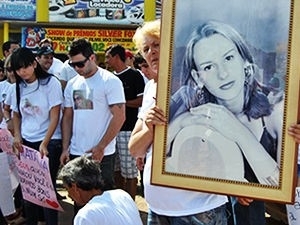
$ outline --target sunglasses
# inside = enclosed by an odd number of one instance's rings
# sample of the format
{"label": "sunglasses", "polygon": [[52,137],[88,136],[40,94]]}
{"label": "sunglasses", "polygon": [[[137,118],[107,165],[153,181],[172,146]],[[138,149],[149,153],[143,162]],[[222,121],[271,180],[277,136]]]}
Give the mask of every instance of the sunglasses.
{"label": "sunglasses", "polygon": [[8,72],[13,72],[13,71],[12,67],[5,67],[4,69]]}
{"label": "sunglasses", "polygon": [[90,58],[86,58],[86,59],[81,61],[75,62],[70,62],[68,63],[72,68],[79,67],[77,68],[82,68],[86,65],[85,64],[89,59]]}

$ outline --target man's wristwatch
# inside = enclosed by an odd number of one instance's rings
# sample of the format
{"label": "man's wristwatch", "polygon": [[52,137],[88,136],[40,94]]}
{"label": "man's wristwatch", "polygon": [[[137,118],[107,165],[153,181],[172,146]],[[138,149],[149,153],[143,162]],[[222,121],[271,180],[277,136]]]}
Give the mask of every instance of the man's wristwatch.
{"label": "man's wristwatch", "polygon": [[10,121],[12,119],[10,118],[5,118],[5,121],[6,123]]}

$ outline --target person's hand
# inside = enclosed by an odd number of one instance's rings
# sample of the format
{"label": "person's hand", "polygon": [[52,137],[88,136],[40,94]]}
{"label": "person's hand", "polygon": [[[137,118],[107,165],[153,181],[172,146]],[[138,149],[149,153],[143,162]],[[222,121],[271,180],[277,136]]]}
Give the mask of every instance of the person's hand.
{"label": "person's hand", "polygon": [[167,120],[165,116],[163,111],[157,106],[155,106],[150,109],[149,110],[145,116],[144,120],[145,122],[145,123],[150,130],[152,130],[154,125],[165,125],[167,122]]}
{"label": "person's hand", "polygon": [[41,159],[42,158],[46,155],[47,157],[48,153],[47,146],[42,142],[39,147],[39,151],[41,155]]}
{"label": "person's hand", "polygon": [[248,206],[253,202],[253,199],[249,198],[241,197],[237,197],[237,200],[241,205]]}
{"label": "person's hand", "polygon": [[22,142],[22,138],[18,136],[15,136],[13,142],[13,148],[14,150],[17,154],[23,152]]}
{"label": "person's hand", "polygon": [[183,126],[199,124],[204,125],[214,130],[216,130],[229,139],[237,143],[240,139],[239,137],[247,135],[252,135],[248,128],[243,124],[240,121],[237,117],[224,106],[211,103],[207,103],[190,109],[191,116],[182,122]]}
{"label": "person's hand", "polygon": [[69,150],[68,149],[64,151],[63,151],[60,157],[60,163],[62,167],[64,165],[70,160],[69,155]]}
{"label": "person's hand", "polygon": [[7,126],[7,129],[12,133],[10,134],[14,134],[13,123],[11,119],[10,120],[6,122]]}
{"label": "person's hand", "polygon": [[96,146],[91,149],[85,152],[88,154],[92,153],[91,154],[92,159],[97,161],[101,162],[104,156],[104,149],[102,148],[100,148]]}
{"label": "person's hand", "polygon": [[140,157],[136,158],[136,165],[138,169],[139,171],[140,169],[140,171],[144,169],[144,158]]}
{"label": "person's hand", "polygon": [[290,136],[294,138],[295,142],[298,142],[296,143],[300,144],[300,123],[296,124],[292,124],[288,129],[288,133]]}

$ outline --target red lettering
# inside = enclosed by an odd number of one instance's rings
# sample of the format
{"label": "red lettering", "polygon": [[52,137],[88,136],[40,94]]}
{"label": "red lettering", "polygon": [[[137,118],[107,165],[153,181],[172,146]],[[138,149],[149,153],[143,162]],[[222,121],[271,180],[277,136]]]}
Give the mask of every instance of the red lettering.
{"label": "red lettering", "polygon": [[122,37],[122,31],[120,30],[98,30],[98,36],[103,37]]}
{"label": "red lettering", "polygon": [[127,37],[132,38],[135,33],[135,31],[129,30],[125,30],[124,33],[124,37]]}
{"label": "red lettering", "polygon": [[59,51],[66,51],[66,46],[65,45],[61,45],[60,43],[59,47]]}
{"label": "red lettering", "polygon": [[56,30],[58,29],[54,30],[51,29],[47,30],[47,35],[50,35],[63,36],[65,35],[65,30]]}
{"label": "red lettering", "polygon": [[52,42],[53,51],[54,49],[55,51],[58,45],[58,43],[56,42]]}
{"label": "red lettering", "polygon": [[74,30],[73,33],[74,36],[83,37],[91,37],[89,36],[93,37],[96,36],[96,31],[94,30]]}

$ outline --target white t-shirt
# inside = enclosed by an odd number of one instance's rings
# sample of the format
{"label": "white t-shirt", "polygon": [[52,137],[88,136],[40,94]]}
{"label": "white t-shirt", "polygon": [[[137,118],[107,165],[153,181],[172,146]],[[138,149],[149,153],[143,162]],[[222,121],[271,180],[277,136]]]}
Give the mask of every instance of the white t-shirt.
{"label": "white t-shirt", "polygon": [[[145,198],[148,204],[150,209],[154,212],[160,215],[173,216],[182,216],[195,214],[207,211],[213,209],[222,205],[227,202],[227,196],[197,192],[185,190],[166,187],[151,185],[150,182],[151,177],[152,157],[152,144],[148,150],[146,158],[146,163],[144,169],[144,179],[143,179],[145,191]],[[147,110],[155,105],[156,92],[157,84],[153,81],[155,80],[151,80],[146,84],[145,88],[143,101],[140,113],[137,117],[143,119]]]}
{"label": "white t-shirt", "polygon": [[[10,97],[11,89],[12,84],[10,83],[6,80],[0,82],[0,91],[2,107],[3,107],[4,103],[5,103],[6,99]],[[4,128],[3,129],[7,128],[5,120],[5,119],[4,117],[0,124],[0,128]]]}
{"label": "white t-shirt", "polygon": [[7,94],[8,96],[7,92],[9,91],[10,87],[12,84],[10,83],[6,80],[2,81],[0,83],[1,102],[4,102],[4,99],[5,101]]}
{"label": "white t-shirt", "polygon": [[136,225],[142,225],[142,223],[138,209],[135,203],[128,193],[122,190],[119,189],[115,190],[105,191],[102,195],[98,195],[92,198],[84,207],[79,210],[74,219],[74,225]]}
{"label": "white t-shirt", "polygon": [[7,95],[4,101],[5,104],[10,106],[14,104],[15,104],[15,99],[16,101],[15,97],[16,97],[15,95],[16,83],[12,83],[14,84],[10,84],[10,86],[7,92]]}
{"label": "white t-shirt", "polygon": [[61,73],[63,66],[64,65],[62,61],[54,57],[53,58],[53,62],[51,66],[48,71],[48,73],[55,75],[58,79],[61,79]]}
{"label": "white t-shirt", "polygon": [[[50,122],[49,112],[52,107],[59,105],[63,103],[63,97],[62,92],[61,85],[58,79],[51,75],[51,78],[47,84],[39,84],[39,81],[37,80],[32,83],[28,84],[20,83],[20,105],[19,109],[16,103],[13,103],[12,108],[13,111],[18,112],[20,108],[20,112],[22,116],[21,129],[21,133],[22,137],[28,141],[33,142],[37,142],[43,140],[48,129]],[[60,120],[59,123],[51,139],[61,139],[61,131]]]}
{"label": "white t-shirt", "polygon": [[61,80],[68,81],[77,75],[77,73],[75,69],[71,67],[68,63],[69,63],[69,60],[67,60],[63,63],[63,67],[62,67],[59,79]]}
{"label": "white t-shirt", "polygon": [[[125,98],[122,83],[119,78],[118,78],[110,72],[99,67],[98,70],[93,76],[86,79],[82,76],[78,75],[69,81],[68,82],[64,92],[65,100],[64,107],[72,107],[74,112],[73,117],[73,128],[70,149],[70,153],[73,155],[83,155],[88,150],[98,144],[108,128],[112,115],[110,111],[109,105],[120,103],[125,103]],[[115,139],[113,139],[105,149],[104,155],[112,155],[115,151]]]}
{"label": "white t-shirt", "polygon": [[138,70],[143,77],[144,81],[145,85],[149,80],[144,74],[141,70],[137,69],[137,72]]}

